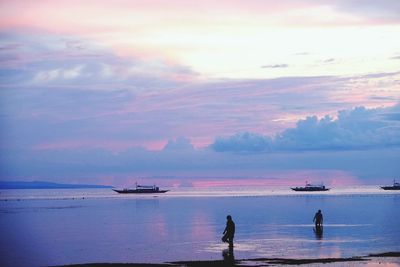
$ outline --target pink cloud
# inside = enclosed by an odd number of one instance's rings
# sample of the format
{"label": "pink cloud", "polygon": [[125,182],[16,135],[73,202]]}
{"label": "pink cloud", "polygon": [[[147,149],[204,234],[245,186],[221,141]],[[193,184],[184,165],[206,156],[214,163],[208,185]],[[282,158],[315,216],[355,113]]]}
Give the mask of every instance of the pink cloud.
{"label": "pink cloud", "polygon": [[[250,21],[256,18],[260,18],[271,23],[280,24],[285,23],[295,26],[300,24],[318,25],[354,23],[360,21],[353,18],[361,17],[371,17],[367,8],[364,13],[362,9],[354,10],[352,1],[333,3],[329,1],[273,1],[269,0],[235,1],[182,1],[172,0],[167,2],[159,0],[155,1],[77,1],[73,0],[67,1],[1,1],[1,18],[0,29],[21,28],[40,28],[55,33],[65,33],[90,36],[103,35],[104,40],[112,34],[124,33],[137,34],[167,25],[179,25],[183,20],[187,24],[198,24],[210,22],[221,23],[221,22]],[[332,11],[330,14],[340,14],[341,20],[330,21],[326,16],[316,16],[312,8],[331,7]],[[382,8],[378,10],[383,14],[379,17],[372,17],[374,23],[386,23],[384,14],[391,10],[382,3]],[[366,22],[361,19],[361,24]],[[354,12],[358,16],[353,16]]]}
{"label": "pink cloud", "polygon": [[41,143],[34,146],[33,147],[34,150],[42,151],[49,150],[65,150],[88,149],[99,148],[111,151],[116,153],[125,151],[131,148],[144,148],[150,151],[161,151],[168,141],[164,140],[139,141],[109,140],[83,139],[79,140],[66,140],[55,142]]}

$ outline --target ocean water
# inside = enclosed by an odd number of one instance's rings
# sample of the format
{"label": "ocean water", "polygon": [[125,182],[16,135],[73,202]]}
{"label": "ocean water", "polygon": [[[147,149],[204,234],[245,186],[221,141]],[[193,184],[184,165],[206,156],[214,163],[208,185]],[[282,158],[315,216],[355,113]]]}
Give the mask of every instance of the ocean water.
{"label": "ocean water", "polygon": [[[226,215],[231,215],[236,225],[233,255],[236,259],[268,257],[296,258],[349,257],[381,252],[400,251],[400,192],[387,192],[375,187],[336,188],[328,192],[298,193],[286,188],[233,188],[208,189],[178,188],[164,194],[154,195],[120,195],[109,189],[19,190],[0,190],[0,250],[1,266],[41,266],[82,263],[109,262],[134,262],[153,263],[184,260],[221,260],[228,247],[220,241],[226,222]],[[312,221],[314,214],[320,208],[324,216],[323,232],[316,232]]]}

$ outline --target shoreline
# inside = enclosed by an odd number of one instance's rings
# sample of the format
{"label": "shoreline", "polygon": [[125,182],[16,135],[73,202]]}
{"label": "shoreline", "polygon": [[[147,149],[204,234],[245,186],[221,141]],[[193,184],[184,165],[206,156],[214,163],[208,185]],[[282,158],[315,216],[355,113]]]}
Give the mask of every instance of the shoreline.
{"label": "shoreline", "polygon": [[[59,195],[49,194],[48,190],[42,195],[24,195],[25,191],[40,192],[46,189],[0,189],[0,203],[26,201],[51,201],[74,200],[112,200],[129,199],[133,200],[140,199],[148,199],[146,200],[157,199],[164,200],[182,198],[202,199],[209,198],[259,198],[280,197],[284,198],[289,197],[296,197],[300,198],[313,196],[314,197],[365,197],[369,196],[396,197],[400,195],[400,191],[396,190],[392,191],[379,190],[379,189],[361,191],[353,188],[342,188],[328,192],[297,192],[286,189],[281,189],[277,188],[273,189],[253,190],[249,187],[249,191],[236,190],[228,191],[174,191],[164,194],[119,194],[103,188],[90,188],[89,193],[83,189],[51,189],[50,193],[62,190],[63,194]],[[66,194],[68,193],[75,193],[73,194]]]}
{"label": "shoreline", "polygon": [[229,266],[251,266],[255,267],[268,266],[286,266],[324,264],[324,266],[361,266],[375,264],[381,266],[387,266],[400,265],[400,252],[385,252],[387,253],[370,254],[366,256],[359,256],[344,258],[320,258],[300,259],[278,258],[264,258],[242,259],[233,259],[215,260],[209,261],[205,260],[201,261],[182,261],[159,263],[93,263],[81,264],[61,265],[57,265],[53,267],[99,267],[103,266],[114,267],[137,267],[141,266],[154,267],[195,267],[208,266],[212,267]]}

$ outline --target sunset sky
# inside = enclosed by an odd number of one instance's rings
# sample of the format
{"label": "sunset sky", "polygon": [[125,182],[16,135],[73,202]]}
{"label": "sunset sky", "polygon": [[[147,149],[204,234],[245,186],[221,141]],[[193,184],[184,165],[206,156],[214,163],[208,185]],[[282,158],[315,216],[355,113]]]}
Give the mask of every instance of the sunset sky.
{"label": "sunset sky", "polygon": [[56,182],[104,184],[120,186],[140,181],[170,186],[263,185],[303,184],[306,179],[333,185],[345,185],[389,183],[400,175],[400,0],[339,0],[335,1],[315,0],[179,1],[175,0],[117,1],[88,0],[84,1],[0,1],[0,180],[24,181],[43,180]]}

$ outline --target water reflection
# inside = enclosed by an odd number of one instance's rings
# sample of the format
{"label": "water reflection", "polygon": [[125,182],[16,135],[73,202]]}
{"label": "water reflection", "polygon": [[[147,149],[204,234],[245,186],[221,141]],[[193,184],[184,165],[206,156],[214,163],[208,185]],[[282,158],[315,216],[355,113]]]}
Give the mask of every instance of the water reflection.
{"label": "water reflection", "polygon": [[210,224],[210,217],[206,212],[199,210],[194,210],[191,218],[190,219],[190,224],[191,226],[189,230],[191,240],[212,240],[214,239],[216,234],[215,231],[214,227]]}
{"label": "water reflection", "polygon": [[159,200],[158,198],[154,198],[148,199],[150,198],[146,198],[142,199],[135,199],[135,204],[137,209],[143,209],[147,210],[150,209],[158,209],[159,207]]}
{"label": "water reflection", "polygon": [[233,247],[234,246],[229,246],[229,248],[222,251],[223,260],[224,262],[227,266],[231,265],[233,266],[235,262]]}
{"label": "water reflection", "polygon": [[[126,262],[162,262],[193,259],[218,259],[232,266],[234,261],[233,250],[229,250],[226,244],[221,243],[219,238],[223,227],[223,219],[228,213],[233,214],[238,228],[235,247],[236,258],[244,259],[263,257],[307,257],[338,256],[349,257],[376,252],[397,251],[399,247],[400,225],[400,213],[395,211],[400,203],[400,195],[365,195],[359,196],[324,196],[325,201],[321,200],[321,196],[294,196],[195,198],[159,198],[136,196],[109,199],[105,198],[93,198],[82,200],[48,200],[0,201],[0,248],[6,248],[0,260],[10,266],[26,266],[59,265],[68,264],[71,258],[78,262],[99,262],[103,261]],[[320,208],[328,215],[328,223],[323,226],[328,230],[314,228],[310,218],[313,211]],[[25,242],[26,236],[30,237],[29,245]],[[60,257],[61,251],[65,257]]]}
{"label": "water reflection", "polygon": [[323,237],[323,226],[317,226],[313,228],[313,230],[315,234],[315,236],[317,240],[321,240]]}

